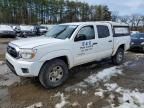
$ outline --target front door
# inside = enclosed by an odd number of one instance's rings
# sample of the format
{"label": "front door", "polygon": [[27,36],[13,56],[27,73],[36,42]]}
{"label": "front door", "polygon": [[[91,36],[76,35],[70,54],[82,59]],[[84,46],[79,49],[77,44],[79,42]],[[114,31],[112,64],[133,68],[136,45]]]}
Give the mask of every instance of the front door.
{"label": "front door", "polygon": [[83,27],[82,27],[77,34],[74,40],[74,46],[73,44],[74,53],[73,51],[74,57],[74,65],[79,65],[93,60],[91,59],[95,59],[92,57],[95,56],[95,47],[97,43],[96,44],[95,35],[95,29],[93,25],[88,25]]}

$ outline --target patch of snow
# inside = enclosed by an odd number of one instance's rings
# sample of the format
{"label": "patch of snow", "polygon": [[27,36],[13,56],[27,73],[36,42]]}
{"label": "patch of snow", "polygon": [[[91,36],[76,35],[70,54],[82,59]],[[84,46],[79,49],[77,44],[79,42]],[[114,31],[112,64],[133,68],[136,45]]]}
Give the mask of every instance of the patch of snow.
{"label": "patch of snow", "polygon": [[[105,86],[109,92],[110,91],[116,92],[122,95],[121,97],[118,97],[118,102],[119,100],[120,105],[116,107],[114,107],[114,105],[112,105],[113,107],[112,108],[144,108],[144,93],[140,93],[137,89],[132,91],[128,89],[123,89],[125,88],[120,87],[116,84],[115,83],[111,84],[107,84],[109,83],[105,84]],[[114,99],[115,95],[113,94],[112,94],[108,97],[112,100],[111,101]]]}
{"label": "patch of snow", "polygon": [[134,55],[143,57],[144,55],[144,54],[136,54]]}
{"label": "patch of snow", "polygon": [[91,102],[87,104],[87,108],[90,108],[91,107],[93,103]]}
{"label": "patch of snow", "polygon": [[110,94],[109,97],[111,100],[114,100],[115,96],[114,94]]}
{"label": "patch of snow", "polygon": [[104,81],[105,82],[109,80],[112,76],[115,76],[119,74],[122,74],[122,72],[119,68],[118,70],[118,67],[114,66],[115,67],[111,67],[103,70],[99,72],[97,73],[99,74],[93,74],[91,75],[86,79],[84,81],[91,84],[94,84],[99,81]]}
{"label": "patch of snow", "polygon": [[66,101],[66,98],[68,97],[64,97],[64,94],[59,92],[54,96],[60,96],[61,102],[56,104],[55,107],[56,108],[62,108],[67,104],[70,102]]}
{"label": "patch of snow", "polygon": [[82,93],[83,95],[87,94],[87,91],[82,91]]}
{"label": "patch of snow", "polygon": [[103,92],[96,92],[94,93],[96,97],[97,96],[103,97]]}
{"label": "patch of snow", "polygon": [[137,92],[135,91],[131,91],[133,92],[127,91],[129,92],[125,92],[121,95],[123,95],[121,102],[122,101],[121,105],[118,107],[116,108],[125,108],[122,106],[128,106],[128,108],[130,107],[131,108],[144,108],[144,93]]}
{"label": "patch of snow", "polygon": [[135,54],[136,60],[138,60],[142,58],[143,56],[144,58],[144,54]]}
{"label": "patch of snow", "polygon": [[109,79],[113,76],[117,76],[118,74],[122,74],[122,71],[119,67],[115,66],[113,67],[112,67],[105,69],[101,71],[96,74],[92,74],[89,76],[87,77],[89,78],[83,79],[85,80],[81,82],[74,85],[70,86],[65,89],[65,91],[68,91],[75,90],[75,88],[85,88],[89,86],[87,85],[91,85],[94,86],[98,83],[97,82],[101,81],[105,82],[109,80],[111,80]]}
{"label": "patch of snow", "polygon": [[72,105],[72,107],[75,107],[81,105],[77,102],[74,102]]}
{"label": "patch of snow", "polygon": [[24,108],[42,108],[43,105],[42,102],[37,102],[39,103],[36,103],[30,106]]}
{"label": "patch of snow", "polygon": [[81,88],[75,88],[74,91],[76,94],[81,93],[82,89],[81,91]]}
{"label": "patch of snow", "polygon": [[133,63],[133,61],[128,61],[123,64],[124,66],[128,66],[128,65]]}
{"label": "patch of snow", "polygon": [[2,65],[6,63],[4,61],[0,61],[0,65]]}
{"label": "patch of snow", "polygon": [[120,87],[118,87],[115,91],[119,93],[123,91],[124,90]]}
{"label": "patch of snow", "polygon": [[68,92],[75,91],[76,93],[82,90],[80,89],[82,88],[86,88],[88,86],[85,82],[81,82],[76,84],[65,88],[65,91]]}
{"label": "patch of snow", "polygon": [[117,89],[118,87],[119,86],[115,83],[111,84],[107,83],[103,85],[107,88],[108,91],[113,91]]}
{"label": "patch of snow", "polygon": [[132,103],[131,104],[129,103],[125,103],[121,104],[121,105],[117,107],[112,107],[115,108],[144,108],[144,106],[140,107]]}

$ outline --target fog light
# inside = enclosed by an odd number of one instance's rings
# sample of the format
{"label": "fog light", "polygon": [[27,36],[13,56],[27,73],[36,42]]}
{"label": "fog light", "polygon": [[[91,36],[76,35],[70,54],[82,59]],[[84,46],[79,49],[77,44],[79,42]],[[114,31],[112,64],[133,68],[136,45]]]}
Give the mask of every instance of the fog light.
{"label": "fog light", "polygon": [[22,68],[22,72],[25,73],[29,73],[29,70],[26,68]]}

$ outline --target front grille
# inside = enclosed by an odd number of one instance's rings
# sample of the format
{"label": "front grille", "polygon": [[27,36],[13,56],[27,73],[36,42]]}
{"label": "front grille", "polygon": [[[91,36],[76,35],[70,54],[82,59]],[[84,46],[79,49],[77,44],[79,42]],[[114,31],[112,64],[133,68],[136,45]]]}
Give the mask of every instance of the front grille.
{"label": "front grille", "polygon": [[6,31],[3,33],[12,34],[15,32],[11,31]]}
{"label": "front grille", "polygon": [[137,42],[136,44],[136,42],[132,45],[141,45],[141,44]]}
{"label": "front grille", "polygon": [[18,58],[19,54],[16,50],[16,49],[10,46],[8,46],[7,49],[7,51],[12,57],[17,58]]}

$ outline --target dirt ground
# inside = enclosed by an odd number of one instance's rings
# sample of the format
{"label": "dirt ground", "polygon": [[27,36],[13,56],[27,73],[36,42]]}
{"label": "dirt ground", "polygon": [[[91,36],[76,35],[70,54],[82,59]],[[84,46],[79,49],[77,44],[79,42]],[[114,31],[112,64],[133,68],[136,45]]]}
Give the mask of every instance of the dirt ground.
{"label": "dirt ground", "polygon": [[[36,108],[36,106],[40,108],[117,108],[120,104],[119,98],[122,97],[120,93],[116,92],[116,90],[106,90],[109,88],[106,88],[108,84],[118,85],[121,89],[133,91],[135,90],[143,93],[144,91],[144,54],[142,53],[130,52],[126,52],[125,55],[126,55],[124,63],[120,66],[113,66],[113,65],[110,60],[103,61],[98,63],[96,62],[85,65],[79,66],[75,68],[70,71],[71,73],[70,78],[61,86],[54,89],[49,90],[42,87],[39,82],[37,78],[21,78],[17,76],[16,76],[12,73],[10,71],[5,64],[6,63],[1,63],[0,66],[0,108]],[[104,78],[108,80],[100,79],[101,80],[96,80],[97,77],[95,77],[98,73],[107,71],[110,69],[114,69],[112,70],[119,72],[117,71],[121,70],[122,74],[117,74],[113,75],[110,77],[106,77]],[[2,55],[0,59],[4,61],[3,56],[8,41],[0,40],[0,54]],[[131,103],[128,100],[127,103]],[[104,92],[99,92],[102,91]]]}

